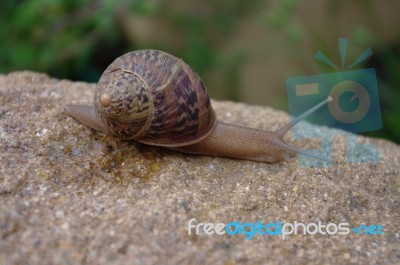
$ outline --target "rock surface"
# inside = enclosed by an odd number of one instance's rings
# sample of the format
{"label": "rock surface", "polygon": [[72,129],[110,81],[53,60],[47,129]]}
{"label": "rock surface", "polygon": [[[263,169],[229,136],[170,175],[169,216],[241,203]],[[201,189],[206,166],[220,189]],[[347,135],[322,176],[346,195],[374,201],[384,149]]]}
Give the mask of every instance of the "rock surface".
{"label": "rock surface", "polygon": [[[269,164],[213,157],[188,155],[165,149],[121,141],[94,131],[79,123],[64,112],[65,105],[72,103],[91,103],[95,86],[91,84],[52,79],[43,74],[28,72],[17,72],[0,76],[0,264],[251,264],[400,264],[400,205],[399,146],[384,140],[361,137],[358,141],[375,145],[381,151],[380,163],[350,163],[345,161],[346,142],[344,136],[339,134],[334,139],[334,165],[330,167],[301,167],[295,157],[276,164]],[[193,218],[198,222],[226,223],[237,220],[241,222],[267,222],[281,220],[285,223],[349,223],[350,228],[362,224],[383,226],[383,235],[360,235],[351,232],[347,235],[292,235],[283,241],[282,236],[256,235],[248,241],[244,235],[226,235],[188,234],[188,221]],[[274,130],[290,120],[288,115],[269,108],[226,102],[213,101],[219,119],[258,128]],[[297,145],[304,147],[314,142],[307,141]],[[318,126],[309,126],[313,130],[320,130]]]}

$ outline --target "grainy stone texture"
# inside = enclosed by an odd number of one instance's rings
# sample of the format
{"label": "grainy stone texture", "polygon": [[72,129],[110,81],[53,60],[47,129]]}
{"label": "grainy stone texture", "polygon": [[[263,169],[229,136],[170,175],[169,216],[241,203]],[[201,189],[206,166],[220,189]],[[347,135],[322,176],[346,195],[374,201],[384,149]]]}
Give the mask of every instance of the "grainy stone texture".
{"label": "grainy stone texture", "polygon": [[[399,146],[384,140],[360,138],[360,142],[377,145],[381,153],[381,163],[347,163],[343,160],[347,144],[341,134],[334,139],[334,158],[336,162],[332,167],[319,168],[299,167],[296,157],[277,164],[269,164],[213,157],[187,155],[174,151],[118,140],[91,130],[64,113],[65,105],[71,103],[91,103],[95,85],[52,79],[43,74],[28,72],[18,72],[0,76],[0,264],[236,264],[400,264],[399,214],[400,207]],[[199,222],[225,223],[236,220],[243,222],[269,221],[338,223],[347,222],[352,226],[362,224],[381,224],[384,228],[384,235],[294,235],[285,240],[278,236],[258,235],[247,241],[243,235],[188,235],[187,224],[192,217]],[[212,102],[220,120],[260,128],[274,130],[290,120],[288,115],[269,108],[226,102]],[[313,141],[304,141],[299,146],[313,145]],[[308,126],[314,130],[320,130],[315,126]]]}

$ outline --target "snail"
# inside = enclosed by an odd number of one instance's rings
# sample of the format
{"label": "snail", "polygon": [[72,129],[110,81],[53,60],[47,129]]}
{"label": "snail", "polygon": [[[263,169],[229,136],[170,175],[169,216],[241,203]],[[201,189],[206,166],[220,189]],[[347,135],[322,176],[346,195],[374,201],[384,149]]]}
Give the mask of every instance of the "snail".
{"label": "snail", "polygon": [[70,115],[86,125],[98,131],[109,133],[123,140],[133,140],[141,143],[175,149],[186,153],[219,156],[264,162],[273,163],[286,159],[288,153],[298,153],[330,162],[330,160],[288,144],[283,139],[284,135],[297,123],[312,113],[332,99],[328,98],[315,106],[291,122],[274,132],[266,131],[227,123],[217,120],[204,84],[200,77],[181,59],[162,51],[152,50],[139,50],[124,54],[109,65],[100,78],[94,94],[94,106],[74,105],[67,106],[66,110]]}

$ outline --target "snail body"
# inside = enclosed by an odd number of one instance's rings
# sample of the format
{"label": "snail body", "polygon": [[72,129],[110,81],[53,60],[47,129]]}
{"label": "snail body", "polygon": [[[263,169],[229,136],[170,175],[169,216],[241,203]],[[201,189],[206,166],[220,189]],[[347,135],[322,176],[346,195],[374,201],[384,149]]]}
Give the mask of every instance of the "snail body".
{"label": "snail body", "polygon": [[165,52],[153,50],[139,50],[122,55],[109,65],[102,75],[96,87],[94,98],[94,106],[73,105],[67,106],[67,112],[72,116],[83,123],[99,131],[109,133],[123,140],[133,140],[141,143],[172,148],[188,153],[237,158],[272,163],[280,161],[290,152],[301,153],[316,158],[322,158],[284,142],[283,138],[287,131],[298,122],[326,103],[329,99],[322,102],[277,131],[272,132],[225,123],[217,120],[204,84],[199,76],[182,60]]}

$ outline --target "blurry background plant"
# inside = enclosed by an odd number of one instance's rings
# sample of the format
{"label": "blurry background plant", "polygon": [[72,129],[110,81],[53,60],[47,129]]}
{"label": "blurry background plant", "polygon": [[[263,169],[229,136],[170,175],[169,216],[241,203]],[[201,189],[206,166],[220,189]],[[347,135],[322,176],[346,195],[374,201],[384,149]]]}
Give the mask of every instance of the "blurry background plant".
{"label": "blurry background plant", "polygon": [[0,2],[0,73],[26,69],[50,73],[54,77],[96,82],[103,71],[115,58],[130,50],[148,48],[164,50],[182,58],[198,72],[205,82],[213,98],[247,102],[251,104],[269,105],[287,111],[287,100],[284,81],[290,77],[331,72],[334,70],[314,59],[315,52],[320,49],[338,65],[340,60],[337,45],[338,37],[348,37],[350,41],[346,61],[349,65],[367,46],[372,48],[375,56],[358,67],[373,67],[377,70],[384,126],[382,130],[368,134],[400,142],[400,22],[398,14],[400,2],[371,0],[360,1],[316,0],[303,1],[291,0],[274,1],[262,0],[172,0],[168,1],[154,0],[111,1],[111,0],[7,0]]}

